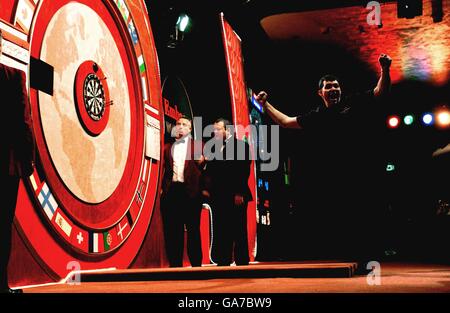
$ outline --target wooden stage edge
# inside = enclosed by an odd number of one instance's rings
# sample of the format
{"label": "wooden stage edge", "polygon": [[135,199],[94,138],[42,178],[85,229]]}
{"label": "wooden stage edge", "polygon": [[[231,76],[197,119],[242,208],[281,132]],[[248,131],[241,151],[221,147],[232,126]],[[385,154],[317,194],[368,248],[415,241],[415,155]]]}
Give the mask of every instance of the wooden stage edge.
{"label": "wooden stage edge", "polygon": [[353,277],[357,268],[357,263],[331,262],[310,262],[288,263],[259,263],[255,262],[247,266],[235,266],[221,267],[213,265],[208,265],[200,267],[176,268],[140,269],[114,270],[81,273],[81,282],[103,282],[136,281],[188,280],[195,280],[237,278],[286,278],[290,277],[295,278],[348,278]]}
{"label": "wooden stage edge", "polygon": [[166,268],[138,269],[117,269],[113,268],[93,270],[75,271],[68,274],[66,278],[58,282],[39,285],[15,287],[23,289],[32,289],[38,287],[45,287],[70,284],[77,273],[81,283],[96,282],[135,282],[158,281],[170,281],[223,279],[270,278],[350,278],[354,276],[357,268],[357,263],[349,262],[317,261],[310,261],[306,262],[253,262],[246,266],[235,266],[235,265],[224,267],[213,264],[200,267]]}

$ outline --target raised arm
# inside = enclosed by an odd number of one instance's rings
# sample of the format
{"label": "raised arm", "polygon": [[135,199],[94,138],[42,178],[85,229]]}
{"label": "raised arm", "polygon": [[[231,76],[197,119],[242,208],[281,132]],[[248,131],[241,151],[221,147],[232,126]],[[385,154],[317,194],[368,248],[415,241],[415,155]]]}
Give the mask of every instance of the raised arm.
{"label": "raised arm", "polygon": [[391,85],[390,72],[390,66],[392,62],[392,60],[389,56],[385,54],[381,54],[379,58],[379,61],[381,69],[381,74],[376,87],[374,89],[374,96],[379,97],[385,95],[388,91],[389,93]]}
{"label": "raised arm", "polygon": [[283,113],[278,110],[267,101],[268,94],[264,91],[262,91],[257,94],[256,99],[263,107],[270,117],[279,125],[284,128],[288,128],[301,129],[301,125],[299,125],[296,117],[292,117],[287,115]]}

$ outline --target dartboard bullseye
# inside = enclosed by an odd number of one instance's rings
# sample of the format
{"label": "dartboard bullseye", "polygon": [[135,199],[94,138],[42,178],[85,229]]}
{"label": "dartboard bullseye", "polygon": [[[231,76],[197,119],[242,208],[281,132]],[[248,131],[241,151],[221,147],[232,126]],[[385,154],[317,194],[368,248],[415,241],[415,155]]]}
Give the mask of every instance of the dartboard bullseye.
{"label": "dartboard bullseye", "polygon": [[107,267],[127,267],[135,257],[147,233],[158,188],[160,167],[159,157],[163,139],[160,130],[161,120],[161,92],[156,52],[144,0],[106,0],[100,1],[78,0],[40,0],[27,3],[32,17],[22,28],[29,42],[29,56],[51,67],[53,79],[52,93],[29,88],[35,137],[38,150],[36,171],[24,181],[25,187],[20,190],[16,216],[21,235],[40,260],[57,276],[65,276],[68,262],[78,259],[83,269]]}

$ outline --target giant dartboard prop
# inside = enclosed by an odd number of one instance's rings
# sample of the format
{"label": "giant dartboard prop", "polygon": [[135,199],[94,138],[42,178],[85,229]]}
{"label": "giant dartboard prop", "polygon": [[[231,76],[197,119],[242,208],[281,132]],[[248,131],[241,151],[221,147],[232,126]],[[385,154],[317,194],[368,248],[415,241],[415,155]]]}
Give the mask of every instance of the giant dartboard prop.
{"label": "giant dartboard prop", "polygon": [[[29,248],[51,273],[61,277],[67,275],[69,261],[78,261],[82,269],[117,267],[126,269],[136,256],[147,232],[156,198],[160,168],[159,158],[162,141],[160,127],[162,119],[160,79],[155,47],[144,0],[43,0],[37,1],[19,0],[15,20],[20,22],[28,44],[29,58],[45,64],[52,71],[53,85],[48,92],[31,87],[29,92],[37,150],[37,170],[21,185],[16,215],[16,224],[22,237]],[[33,68],[28,60],[27,69],[33,80],[39,80]],[[33,18],[24,18],[23,6]]]}

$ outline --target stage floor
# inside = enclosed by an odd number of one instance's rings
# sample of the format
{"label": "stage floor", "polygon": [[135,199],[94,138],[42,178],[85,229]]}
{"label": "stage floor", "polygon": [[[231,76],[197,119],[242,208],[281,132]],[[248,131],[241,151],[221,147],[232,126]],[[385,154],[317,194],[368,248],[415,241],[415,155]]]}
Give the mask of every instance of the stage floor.
{"label": "stage floor", "polygon": [[83,274],[81,285],[56,284],[23,289],[25,293],[446,293],[450,292],[450,265],[439,265],[404,263],[381,263],[381,274],[380,285],[369,285],[367,276],[354,275],[355,263],[312,262],[300,263],[263,263],[242,267],[235,266],[223,268],[211,266],[199,268],[132,270],[109,271],[103,273]]}

